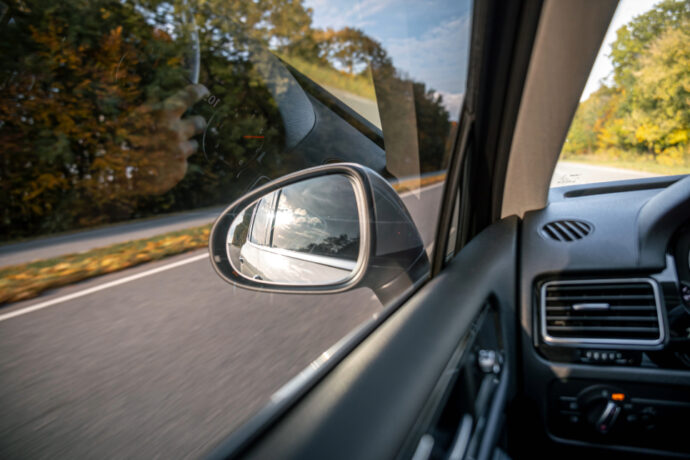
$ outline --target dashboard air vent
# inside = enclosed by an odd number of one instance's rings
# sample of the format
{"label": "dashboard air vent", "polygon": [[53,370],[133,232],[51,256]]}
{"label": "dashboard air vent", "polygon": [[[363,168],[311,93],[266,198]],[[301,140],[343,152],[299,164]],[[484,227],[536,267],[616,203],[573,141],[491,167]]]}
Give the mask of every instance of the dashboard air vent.
{"label": "dashboard air vent", "polygon": [[657,345],[663,342],[664,334],[658,288],[655,282],[649,279],[620,279],[615,280],[555,281],[545,283],[541,289],[541,318],[542,336],[547,343],[578,344],[606,344]]}
{"label": "dashboard air vent", "polygon": [[577,220],[560,220],[548,223],[542,227],[542,235],[548,239],[564,242],[570,242],[582,239],[592,232],[592,225],[583,221]]}

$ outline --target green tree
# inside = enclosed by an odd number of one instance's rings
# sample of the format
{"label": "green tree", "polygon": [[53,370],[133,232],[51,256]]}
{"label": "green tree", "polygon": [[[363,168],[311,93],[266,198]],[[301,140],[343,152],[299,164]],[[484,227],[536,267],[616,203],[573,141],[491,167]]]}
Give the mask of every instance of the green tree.
{"label": "green tree", "polygon": [[379,68],[383,67],[392,68],[392,61],[379,42],[368,36],[360,29],[346,27],[339,30],[328,29],[315,31],[313,36],[318,44],[318,53],[316,57],[323,62],[327,62],[336,67],[342,68],[351,74],[364,73],[368,66]]}
{"label": "green tree", "polygon": [[616,33],[617,37],[612,46],[610,55],[614,71],[614,79],[618,87],[626,88],[634,84],[635,79],[634,72],[639,69],[639,57],[648,47],[651,41],[657,38],[667,29],[684,27],[690,19],[690,0],[664,0],[649,11],[636,17],[629,23],[618,29]]}
{"label": "green tree", "polygon": [[640,56],[638,69],[634,74],[636,79],[632,89],[634,105],[626,121],[634,132],[636,142],[655,154],[676,152],[672,148],[679,146],[687,145],[690,135],[690,18],[684,26],[676,29],[669,28],[650,44],[647,51]]}
{"label": "green tree", "polygon": [[566,153],[590,153],[598,151],[610,151],[650,155],[658,161],[668,164],[678,164],[690,160],[689,143],[690,131],[690,0],[679,1],[665,0],[648,12],[636,17],[617,31],[617,38],[612,47],[611,56],[614,67],[614,78],[612,87],[603,86],[580,104],[563,148]]}
{"label": "green tree", "polygon": [[563,152],[574,153],[592,153],[597,149],[598,143],[598,137],[601,132],[601,121],[605,119],[612,106],[612,100],[615,90],[604,85],[602,87],[590,95],[590,97],[579,105],[563,147]]}

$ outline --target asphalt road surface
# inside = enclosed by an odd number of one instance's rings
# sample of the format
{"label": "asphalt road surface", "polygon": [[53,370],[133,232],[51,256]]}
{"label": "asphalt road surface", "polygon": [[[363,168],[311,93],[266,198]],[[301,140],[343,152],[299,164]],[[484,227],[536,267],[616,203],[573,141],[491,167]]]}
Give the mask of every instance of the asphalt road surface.
{"label": "asphalt road surface", "polygon": [[[205,251],[196,251],[56,290],[38,298],[4,307],[0,312],[0,458],[195,458],[205,453],[268,401],[273,393],[347,333],[381,311],[381,305],[367,288],[330,296],[273,295],[234,288],[219,279],[211,267]],[[427,244],[432,240],[442,186],[427,187],[419,196],[407,194],[404,199]],[[578,174],[581,181],[584,169],[565,169],[566,177]],[[105,233],[102,238],[114,237],[119,232]],[[97,236],[88,243],[101,245]],[[619,171],[603,173],[620,177]],[[43,248],[28,245],[27,251]],[[79,243],[68,239],[65,244]]]}
{"label": "asphalt road surface", "polygon": [[655,174],[618,168],[599,166],[579,163],[564,161],[559,161],[554,172],[551,185],[553,187],[590,183],[644,178],[655,176]]}

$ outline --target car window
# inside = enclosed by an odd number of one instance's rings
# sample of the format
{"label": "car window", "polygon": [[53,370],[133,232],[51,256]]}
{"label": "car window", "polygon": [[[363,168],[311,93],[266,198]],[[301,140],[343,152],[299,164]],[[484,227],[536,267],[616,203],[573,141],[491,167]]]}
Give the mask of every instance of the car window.
{"label": "car window", "polygon": [[[292,172],[335,162],[357,163],[382,176],[400,197],[432,255],[446,170],[465,90],[472,11],[471,0],[390,1],[254,0],[63,0],[0,0],[0,353],[0,400],[6,415],[0,423],[0,457],[112,457],[146,457],[199,457],[277,396],[280,389],[352,332],[382,316],[385,306],[368,287],[329,295],[278,294],[240,289],[221,281],[209,262],[208,239],[213,222],[230,205],[250,191]],[[300,215],[300,209],[318,210],[318,196],[308,183],[271,194],[247,209],[235,220],[228,255],[249,279],[263,276],[252,262],[266,257],[277,271],[288,255],[293,262],[284,270],[351,272],[359,239],[357,208],[346,203],[335,210]],[[348,181],[329,178],[334,191],[354,193]],[[286,237],[290,234],[319,234],[319,240]],[[391,239],[379,234],[376,244],[385,250]],[[383,212],[398,203],[379,203]]]}
{"label": "car window", "polygon": [[656,176],[686,174],[690,173],[690,111],[687,106],[690,53],[690,4],[686,1],[622,0],[618,6],[593,67],[562,149],[552,180],[551,187],[587,183],[625,180]]}
{"label": "car window", "polygon": [[271,234],[274,223],[275,215],[275,209],[278,193],[272,193],[260,200],[257,206],[253,217],[249,239],[252,243],[264,246],[271,246]]}

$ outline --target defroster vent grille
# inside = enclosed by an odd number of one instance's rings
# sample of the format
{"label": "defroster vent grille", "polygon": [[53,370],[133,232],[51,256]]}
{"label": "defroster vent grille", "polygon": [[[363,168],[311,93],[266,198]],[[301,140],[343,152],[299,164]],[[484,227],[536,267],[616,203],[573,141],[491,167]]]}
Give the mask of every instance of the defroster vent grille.
{"label": "defroster vent grille", "polygon": [[580,220],[561,220],[548,223],[542,227],[541,232],[545,238],[561,242],[571,242],[579,240],[585,237],[591,233],[593,228],[591,224]]}

